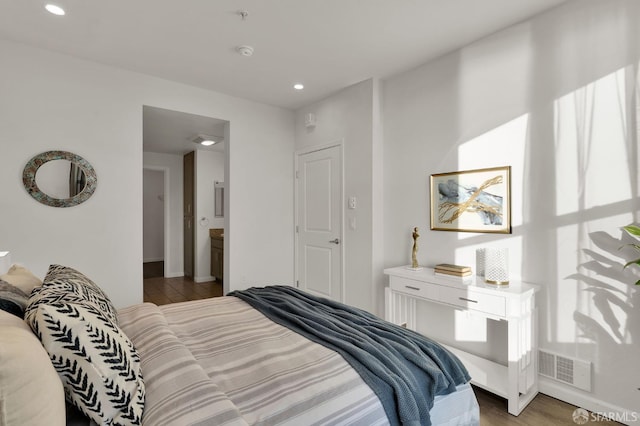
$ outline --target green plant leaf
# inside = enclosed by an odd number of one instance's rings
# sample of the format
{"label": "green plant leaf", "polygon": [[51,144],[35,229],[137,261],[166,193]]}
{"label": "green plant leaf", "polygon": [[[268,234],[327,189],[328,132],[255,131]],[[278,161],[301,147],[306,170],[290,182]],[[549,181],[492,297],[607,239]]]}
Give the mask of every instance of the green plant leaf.
{"label": "green plant leaf", "polygon": [[640,280],[639,280],[634,284],[640,286]]}
{"label": "green plant leaf", "polygon": [[625,226],[622,228],[628,233],[631,235],[638,237],[640,237],[640,227],[632,224]]}

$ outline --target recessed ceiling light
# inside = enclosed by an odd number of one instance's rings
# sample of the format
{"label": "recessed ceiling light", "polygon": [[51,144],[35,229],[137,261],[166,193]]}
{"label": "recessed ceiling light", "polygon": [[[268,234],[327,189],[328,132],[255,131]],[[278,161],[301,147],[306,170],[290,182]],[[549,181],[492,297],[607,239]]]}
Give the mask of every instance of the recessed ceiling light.
{"label": "recessed ceiling light", "polygon": [[302,90],[304,89],[304,85],[300,83],[297,83],[293,85],[294,89],[298,90]]}
{"label": "recessed ceiling light", "polygon": [[202,134],[198,134],[191,140],[194,142],[200,144],[204,146],[210,146],[216,144],[221,138]]}
{"label": "recessed ceiling light", "polygon": [[65,10],[60,7],[56,5],[52,4],[47,4],[45,7],[46,10],[51,13],[55,15],[61,16],[65,15]]}

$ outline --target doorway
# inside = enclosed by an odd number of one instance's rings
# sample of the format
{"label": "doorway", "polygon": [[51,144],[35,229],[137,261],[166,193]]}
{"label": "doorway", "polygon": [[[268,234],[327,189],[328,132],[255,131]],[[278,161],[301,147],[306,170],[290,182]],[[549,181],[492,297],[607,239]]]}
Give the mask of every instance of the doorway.
{"label": "doorway", "polygon": [[165,194],[166,190],[165,185],[165,169],[159,169],[145,168],[143,171],[143,278],[147,278],[164,277],[165,272]]}
{"label": "doorway", "polygon": [[338,144],[296,154],[296,249],[296,282],[298,287],[309,292],[338,301],[344,301],[343,274],[343,201],[342,145]]}
{"label": "doorway", "polygon": [[[220,283],[215,283],[210,273],[210,228],[225,229],[226,218],[214,216],[214,181],[225,181],[229,121],[149,106],[143,106],[143,168],[165,168],[165,234],[164,278],[144,281],[145,297],[162,291],[164,296],[157,301],[168,300],[172,302],[183,301],[185,297],[199,298],[213,295],[211,291],[201,290],[205,288],[221,287]],[[191,204],[189,227],[194,231],[190,242],[185,242],[184,176],[184,154],[195,152],[195,171],[193,179],[194,192]],[[211,146],[205,146],[197,142],[203,135],[215,139],[217,143]],[[185,248],[190,252],[191,261],[184,261]]]}

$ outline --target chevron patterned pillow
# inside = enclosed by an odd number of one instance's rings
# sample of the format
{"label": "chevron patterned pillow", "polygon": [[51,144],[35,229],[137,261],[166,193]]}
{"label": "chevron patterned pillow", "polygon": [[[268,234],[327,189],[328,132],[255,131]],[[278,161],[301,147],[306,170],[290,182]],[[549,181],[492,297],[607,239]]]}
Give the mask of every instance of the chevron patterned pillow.
{"label": "chevron patterned pillow", "polygon": [[85,275],[70,267],[51,264],[43,282],[42,286],[34,288],[29,299],[29,304],[25,311],[25,318],[30,324],[32,321],[32,317],[39,304],[44,303],[49,304],[58,301],[63,301],[73,303],[92,304],[98,309],[110,320],[117,325],[117,311],[104,291]]}
{"label": "chevron patterned pillow", "polygon": [[35,333],[39,337],[63,383],[67,399],[75,405],[86,415],[99,424],[110,425],[140,425],[144,406],[145,388],[141,372],[139,356],[132,343],[120,328],[115,324],[92,303],[71,302],[62,300],[40,303],[31,311],[30,324]]}

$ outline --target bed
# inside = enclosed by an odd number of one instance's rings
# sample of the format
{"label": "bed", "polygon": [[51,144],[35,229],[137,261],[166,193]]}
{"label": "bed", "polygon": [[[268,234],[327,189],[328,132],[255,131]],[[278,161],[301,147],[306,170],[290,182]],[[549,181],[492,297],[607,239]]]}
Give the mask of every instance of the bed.
{"label": "bed", "polygon": [[[351,351],[375,353],[365,337],[351,338],[360,328],[373,330],[374,339],[388,332],[394,337],[414,333],[383,321],[365,312],[327,300],[318,299],[290,287],[276,286],[250,289],[224,297],[160,306],[144,303],[115,311],[103,291],[86,277],[71,268],[52,266],[40,289],[34,288],[26,306],[25,319],[47,351],[51,364],[62,380],[66,397],[97,423],[111,424],[178,425],[273,425],[358,424],[362,425],[405,424],[468,425],[479,424],[479,409],[466,371],[457,359],[438,346],[427,350],[437,355],[437,360],[427,362],[426,375],[435,379],[427,386],[414,370],[393,358],[371,359],[360,365]],[[409,385],[392,382],[395,390],[385,394],[387,386],[362,370],[390,365],[392,373]],[[333,329],[324,344],[314,331],[326,327]],[[102,370],[85,381],[95,383],[92,394],[81,375],[91,376],[90,370]],[[343,340],[355,340],[354,350],[342,348]],[[297,307],[280,306],[282,300],[289,300]],[[432,371],[434,365],[445,366],[445,372]],[[410,396],[395,388],[408,386]],[[75,363],[85,366],[69,373]],[[309,309],[307,298],[318,305]],[[96,340],[102,349],[93,352]],[[118,372],[113,372],[113,363],[118,364]],[[325,317],[328,311],[335,317]]]}

